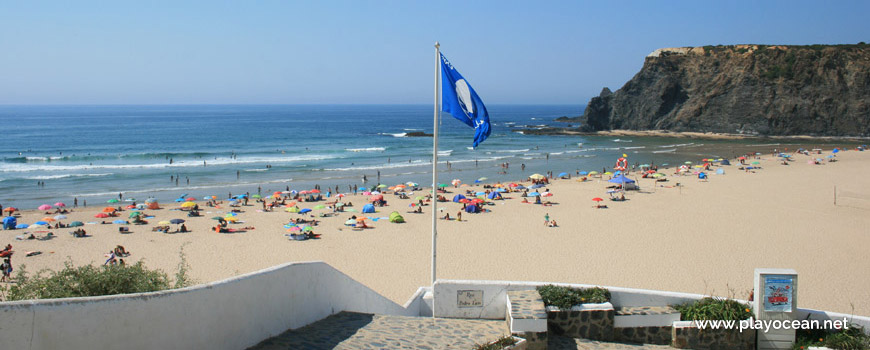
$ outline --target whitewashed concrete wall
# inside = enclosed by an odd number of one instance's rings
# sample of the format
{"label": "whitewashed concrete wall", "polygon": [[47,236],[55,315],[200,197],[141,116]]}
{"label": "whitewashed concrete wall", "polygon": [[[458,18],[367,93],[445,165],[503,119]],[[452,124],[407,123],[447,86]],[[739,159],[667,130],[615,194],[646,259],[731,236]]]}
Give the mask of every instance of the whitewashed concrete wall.
{"label": "whitewashed concrete wall", "polygon": [[350,311],[415,316],[420,314],[422,296],[426,290],[422,288],[404,306],[396,304],[323,262],[303,262],[286,264],[217,282],[177,290],[114,296],[12,302],[0,303],[0,341],[3,349],[88,349],[111,348],[140,349],[243,349],[292,328],[298,328],[340,311]]}
{"label": "whitewashed concrete wall", "polygon": [[[597,285],[554,283],[544,282],[489,281],[467,280],[437,280],[434,286],[434,312],[437,317],[462,318],[504,319],[506,311],[506,292],[517,290],[530,290],[542,285],[550,284],[580,288],[591,288]],[[601,286],[608,289],[611,293],[611,303],[615,306],[621,307],[634,306],[662,306],[680,304],[700,299],[706,295],[615,287]],[[809,315],[811,319],[823,320],[828,319],[834,319],[841,320],[845,317],[854,323],[863,326],[865,330],[870,331],[870,317],[854,316],[836,313],[806,309],[798,309],[797,315],[798,319],[804,319]],[[474,308],[460,308],[457,304],[457,293],[461,290],[483,290],[483,306]]]}

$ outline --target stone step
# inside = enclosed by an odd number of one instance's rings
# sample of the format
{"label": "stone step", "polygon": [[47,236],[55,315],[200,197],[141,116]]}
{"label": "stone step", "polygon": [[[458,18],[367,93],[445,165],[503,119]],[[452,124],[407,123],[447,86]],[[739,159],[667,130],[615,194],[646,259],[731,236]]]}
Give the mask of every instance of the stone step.
{"label": "stone step", "polygon": [[350,312],[340,312],[308,325],[294,330],[289,330],[277,336],[265,340],[249,349],[259,350],[290,349],[326,350],[333,349],[471,349],[477,344],[483,344],[499,339],[509,333],[504,321],[498,320],[477,320],[381,315]]}
{"label": "stone step", "polygon": [[637,306],[633,307],[614,307],[614,328],[639,327],[647,327],[670,326],[676,321],[680,321],[680,312],[669,306]]}
{"label": "stone step", "polygon": [[634,307],[616,307],[614,310],[614,340],[625,342],[639,343],[658,344],[664,345],[671,343],[672,335],[671,329],[674,321],[680,321],[680,312],[669,306],[636,306]]}
{"label": "stone step", "polygon": [[666,345],[638,344],[632,344],[612,342],[598,341],[586,339],[557,336],[551,336],[549,339],[549,350],[663,350],[674,349]]}
{"label": "stone step", "polygon": [[535,290],[530,290],[526,291],[507,291],[507,312],[506,319],[509,329],[513,335],[527,339],[527,348],[531,350],[536,350],[547,349],[547,314],[545,306],[539,293]]}

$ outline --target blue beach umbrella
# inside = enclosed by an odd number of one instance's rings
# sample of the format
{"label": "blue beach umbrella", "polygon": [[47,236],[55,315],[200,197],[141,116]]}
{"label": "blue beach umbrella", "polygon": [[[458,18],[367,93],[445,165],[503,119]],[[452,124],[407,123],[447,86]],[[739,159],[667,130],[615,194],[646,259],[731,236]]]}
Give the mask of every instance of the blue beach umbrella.
{"label": "blue beach umbrella", "polygon": [[532,197],[538,196],[541,194],[538,192],[531,192],[527,194],[527,196]]}
{"label": "blue beach umbrella", "polygon": [[114,220],[113,223],[116,224],[126,224],[126,221],[122,220],[118,219],[120,220]]}
{"label": "blue beach umbrella", "polygon": [[33,224],[35,225],[46,225],[49,223],[45,221],[38,221]]}
{"label": "blue beach umbrella", "polygon": [[586,171],[581,171],[580,170],[579,175],[588,175],[588,172]]}
{"label": "blue beach umbrella", "polygon": [[29,225],[28,224],[20,223],[22,224],[18,224],[14,227],[17,229],[25,229],[29,227]]}
{"label": "blue beach umbrella", "polygon": [[308,213],[306,212],[311,212],[312,210],[308,208],[304,208],[306,209],[302,209],[298,212],[301,214]]}
{"label": "blue beach umbrella", "polygon": [[530,188],[534,189],[544,187],[544,185],[542,184],[536,184],[529,187]]}
{"label": "blue beach umbrella", "polygon": [[175,224],[180,224],[185,222],[185,220],[181,219],[172,219],[171,218],[170,223]]}
{"label": "blue beach umbrella", "polygon": [[570,175],[567,172],[563,172],[559,174],[558,177],[564,177]]}

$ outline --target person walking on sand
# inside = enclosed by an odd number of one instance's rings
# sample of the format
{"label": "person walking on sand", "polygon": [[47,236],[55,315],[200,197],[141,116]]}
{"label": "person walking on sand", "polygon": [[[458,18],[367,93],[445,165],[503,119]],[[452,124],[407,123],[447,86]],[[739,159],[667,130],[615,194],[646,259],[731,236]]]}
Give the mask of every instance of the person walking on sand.
{"label": "person walking on sand", "polygon": [[550,221],[550,217],[548,213],[546,213],[545,216],[545,226],[549,225]]}

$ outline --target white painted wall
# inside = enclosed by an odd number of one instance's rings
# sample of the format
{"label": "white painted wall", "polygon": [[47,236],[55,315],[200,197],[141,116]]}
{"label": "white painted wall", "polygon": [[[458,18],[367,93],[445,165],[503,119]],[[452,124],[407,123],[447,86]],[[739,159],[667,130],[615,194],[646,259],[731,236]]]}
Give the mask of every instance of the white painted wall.
{"label": "white painted wall", "polygon": [[[467,280],[437,280],[433,288],[435,297],[434,308],[436,317],[463,318],[502,319],[506,313],[506,303],[497,301],[506,299],[506,292],[516,290],[530,290],[542,285],[550,284],[580,288],[591,288],[597,285],[555,283],[545,282],[489,281]],[[611,303],[617,307],[642,306],[665,306],[685,303],[706,297],[706,295],[615,287],[601,286],[608,289],[611,293]],[[845,317],[855,324],[863,326],[865,330],[870,331],[870,317],[857,316],[807,309],[798,309],[795,319],[802,319],[806,318],[822,320],[829,319],[836,319],[841,320]],[[458,290],[484,290],[484,306],[477,308],[458,308],[456,302],[456,296]]]}
{"label": "white painted wall", "polygon": [[340,311],[348,311],[415,316],[420,313],[422,295],[425,291],[422,287],[406,305],[400,306],[323,262],[302,262],[282,265],[222,281],[177,290],[125,295],[0,303],[0,337],[3,349],[92,349],[121,347],[127,349],[243,349],[292,328],[298,328]]}

